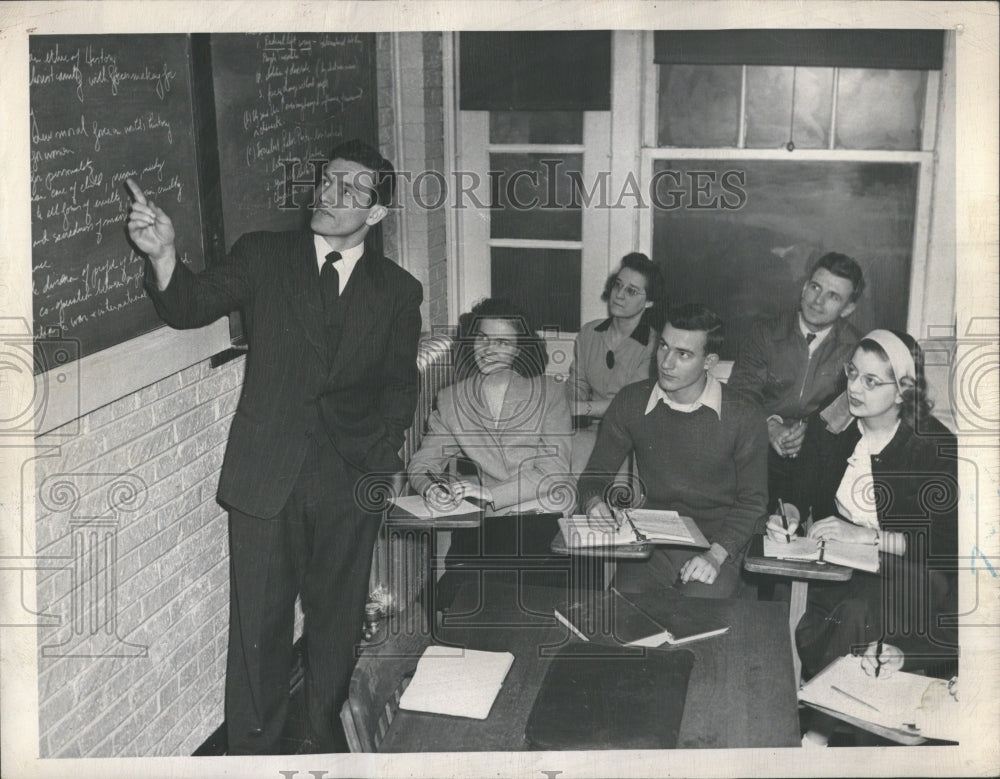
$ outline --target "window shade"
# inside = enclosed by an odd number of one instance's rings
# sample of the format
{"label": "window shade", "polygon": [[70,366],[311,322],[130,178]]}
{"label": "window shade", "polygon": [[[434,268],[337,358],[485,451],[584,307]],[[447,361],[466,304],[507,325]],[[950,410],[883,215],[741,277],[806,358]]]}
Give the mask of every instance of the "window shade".
{"label": "window shade", "polygon": [[607,31],[560,31],[556,32],[464,32],[460,34],[460,108],[464,110],[610,110],[611,33]]}
{"label": "window shade", "polygon": [[794,30],[772,29],[764,30],[656,31],[654,61],[658,64],[747,65],[938,70],[942,68],[944,30]]}

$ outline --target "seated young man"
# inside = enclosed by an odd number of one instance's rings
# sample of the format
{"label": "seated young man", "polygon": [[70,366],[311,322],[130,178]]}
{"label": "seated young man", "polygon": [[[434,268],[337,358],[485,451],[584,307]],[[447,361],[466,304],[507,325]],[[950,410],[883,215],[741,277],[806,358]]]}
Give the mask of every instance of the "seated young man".
{"label": "seated young man", "polygon": [[618,466],[629,453],[634,453],[647,508],[669,509],[693,518],[712,546],[707,551],[686,547],[656,546],[650,560],[618,561],[615,587],[624,592],[639,592],[674,586],[688,596],[726,598],[738,589],[740,557],[757,521],[766,515],[768,434],[763,412],[757,405],[741,397],[709,375],[723,341],[723,324],[716,314],[701,305],[684,305],[671,310],[656,353],[657,378],[629,384],[613,399],[601,426],[594,450],[579,482],[581,505],[590,517],[611,517],[608,496],[612,495]]}

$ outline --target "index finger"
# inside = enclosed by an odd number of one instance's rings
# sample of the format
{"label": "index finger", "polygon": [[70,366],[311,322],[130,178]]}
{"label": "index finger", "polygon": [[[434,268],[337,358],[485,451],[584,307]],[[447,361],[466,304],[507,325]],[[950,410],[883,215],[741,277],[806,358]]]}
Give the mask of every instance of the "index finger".
{"label": "index finger", "polygon": [[142,205],[147,205],[147,200],[142,189],[138,185],[131,177],[126,179],[126,183],[135,201]]}

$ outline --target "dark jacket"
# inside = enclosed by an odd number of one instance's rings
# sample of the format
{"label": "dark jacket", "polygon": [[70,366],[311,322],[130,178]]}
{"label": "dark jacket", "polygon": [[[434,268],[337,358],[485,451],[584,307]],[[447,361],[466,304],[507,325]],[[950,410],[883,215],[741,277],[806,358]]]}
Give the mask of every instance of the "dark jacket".
{"label": "dark jacket", "polygon": [[[812,618],[817,629],[835,613],[837,621],[848,622],[846,612],[837,608],[848,597],[857,602],[867,601],[866,642],[882,638],[906,653],[905,668],[932,667],[957,656],[957,571],[958,539],[957,516],[959,497],[956,438],[942,424],[933,418],[921,421],[919,434],[904,422],[880,454],[871,457],[875,505],[881,529],[903,533],[907,540],[904,556],[880,554],[881,570],[877,575],[855,570],[850,581],[823,586],[810,585],[808,610],[799,627],[800,642]],[[834,499],[852,453],[861,435],[854,421],[840,434],[831,433],[818,415],[810,419],[802,452],[802,475],[791,499],[805,518],[810,507],[815,520],[838,515]],[[850,646],[823,648],[823,661],[849,652]]]}
{"label": "dark jacket", "polygon": [[843,318],[839,319],[811,357],[798,323],[798,309],[773,318],[756,320],[751,326],[750,332],[740,346],[728,383],[731,388],[762,406],[766,416],[779,415],[786,422],[797,420],[823,408],[841,392],[845,385],[843,366],[850,358],[860,338],[858,330]]}
{"label": "dark jacket", "polygon": [[421,285],[407,272],[385,258],[367,251],[352,273],[342,301],[342,334],[334,350],[327,343],[313,234],[307,231],[250,233],[237,240],[225,262],[196,275],[179,262],[166,291],[158,291],[151,271],[147,272],[147,288],[160,316],[174,328],[201,327],[238,308],[244,311],[248,346],[244,385],[231,428],[218,491],[219,501],[248,514],[266,518],[275,516],[286,502],[306,454],[308,434],[328,434],[343,459],[362,472],[397,472],[403,467],[397,453],[412,422],[417,393],[416,354],[420,331]]}

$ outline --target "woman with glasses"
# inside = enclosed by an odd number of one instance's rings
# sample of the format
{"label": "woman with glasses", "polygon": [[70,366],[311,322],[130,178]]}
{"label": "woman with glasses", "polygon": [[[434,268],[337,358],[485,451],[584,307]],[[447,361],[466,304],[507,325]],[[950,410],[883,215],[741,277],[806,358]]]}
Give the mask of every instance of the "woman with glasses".
{"label": "woman with glasses", "polygon": [[[483,299],[461,318],[455,358],[456,383],[440,391],[418,451],[412,455],[407,469],[410,486],[432,506],[441,508],[467,498],[485,506],[483,553],[513,555],[520,553],[546,554],[557,529],[558,511],[576,500],[568,469],[571,427],[568,402],[563,387],[544,375],[547,358],[545,346],[522,311],[506,299]],[[480,554],[480,528],[453,531],[450,557]],[[522,517],[522,533],[528,536],[518,544],[515,515]],[[452,464],[458,455],[466,473]],[[449,600],[442,592],[441,601]]]}
{"label": "woman with glasses", "polygon": [[[908,334],[876,329],[862,339],[845,367],[847,391],[810,423],[802,452],[802,474],[785,509],[793,535],[802,515],[816,518],[806,534],[814,538],[876,545],[881,569],[876,573],[855,570],[847,582],[810,581],[806,612],[797,626],[796,637],[805,677],[813,676],[843,654],[863,653],[862,666],[871,674],[887,675],[900,668],[919,669],[934,675],[952,675],[957,654],[957,634],[940,619],[957,612],[957,516],[958,492],[955,436],[930,414],[921,349]],[[820,723],[807,733],[807,742],[824,744],[831,724],[818,717]],[[766,527],[770,538],[781,543],[786,537],[780,516],[771,516]]]}
{"label": "woman with glasses", "polygon": [[665,284],[659,266],[642,253],[631,253],[623,256],[620,268],[607,279],[601,298],[608,306],[608,318],[589,322],[582,327],[576,342],[576,358],[570,370],[569,388],[573,410],[581,428],[574,437],[572,461],[574,474],[582,471],[594,446],[597,431],[590,424],[601,419],[617,392],[625,385],[650,378],[654,353],[666,306]]}

